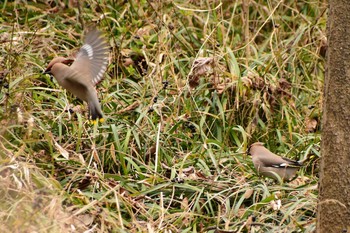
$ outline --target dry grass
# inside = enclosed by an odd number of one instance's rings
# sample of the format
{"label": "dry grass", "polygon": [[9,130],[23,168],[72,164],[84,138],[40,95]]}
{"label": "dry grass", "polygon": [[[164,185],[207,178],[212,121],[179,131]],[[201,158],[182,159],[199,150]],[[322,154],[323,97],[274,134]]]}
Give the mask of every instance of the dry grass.
{"label": "dry grass", "polygon": [[[324,68],[326,1],[253,1],[248,5],[233,1],[108,1],[82,1],[76,6],[75,1],[29,2],[24,4],[8,1],[1,3],[0,98],[1,107],[0,112],[0,175],[1,183],[0,226],[3,232],[149,232],[215,232],[256,232],[260,231],[281,232],[312,232],[315,227],[315,215],[317,195],[317,166],[320,138],[319,127]],[[106,33],[111,46],[110,63],[105,79],[97,88],[107,121],[103,124],[91,126],[88,120],[86,106],[60,87],[55,80],[41,73],[52,58],[59,55],[72,55],[80,45],[83,29],[95,25]],[[313,159],[299,172],[300,177],[288,184],[279,184],[257,177],[249,157],[245,152],[249,144],[256,141],[264,141],[271,150],[289,157],[301,159],[314,154]]]}

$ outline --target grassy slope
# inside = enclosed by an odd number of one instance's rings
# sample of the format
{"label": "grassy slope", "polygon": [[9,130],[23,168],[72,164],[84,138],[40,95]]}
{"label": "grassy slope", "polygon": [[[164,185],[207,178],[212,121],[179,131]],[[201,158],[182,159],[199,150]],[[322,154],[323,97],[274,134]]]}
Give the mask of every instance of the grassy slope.
{"label": "grassy slope", "polygon": [[[323,53],[325,38],[325,1],[313,1],[309,3],[298,1],[252,1],[249,8],[236,1],[190,1],[129,1],[107,1],[98,3],[90,1],[79,6],[47,5],[45,0],[27,4],[1,3],[1,39],[0,73],[1,83],[0,176],[1,182],[0,225],[4,232],[62,232],[94,229],[98,232],[122,232],[183,231],[192,232],[221,230],[252,231],[310,231],[314,230],[317,193],[317,162],[320,138],[318,127],[315,133],[307,132],[315,123],[319,124],[324,67]],[[97,87],[107,122],[92,127],[87,120],[87,107],[57,85],[56,80],[40,74],[53,56],[73,54],[81,44],[82,28],[95,24],[105,32],[111,44],[110,65],[104,81]],[[300,172],[300,177],[289,184],[280,185],[256,176],[249,156],[244,154],[249,144],[256,141],[264,141],[271,150],[289,157],[302,159],[309,155],[316,155]]]}

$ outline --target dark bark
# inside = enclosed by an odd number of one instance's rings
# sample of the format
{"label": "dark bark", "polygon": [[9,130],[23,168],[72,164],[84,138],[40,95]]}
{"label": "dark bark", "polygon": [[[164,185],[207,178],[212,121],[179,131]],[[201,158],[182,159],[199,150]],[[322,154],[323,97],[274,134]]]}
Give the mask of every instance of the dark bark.
{"label": "dark bark", "polygon": [[323,118],[322,125],[322,147],[321,152],[322,156],[320,176],[319,198],[317,218],[317,232],[350,232],[350,128],[350,4],[348,0],[329,0],[329,15],[327,27],[328,46],[327,57],[327,69],[325,77],[324,90]]}

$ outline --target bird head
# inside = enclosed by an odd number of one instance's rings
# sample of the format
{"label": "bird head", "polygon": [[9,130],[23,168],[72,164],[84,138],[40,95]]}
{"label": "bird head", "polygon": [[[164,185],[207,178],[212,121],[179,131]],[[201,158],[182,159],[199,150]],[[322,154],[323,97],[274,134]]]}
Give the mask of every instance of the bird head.
{"label": "bird head", "polygon": [[252,144],[248,147],[247,153],[251,155],[253,154],[256,149],[256,148],[263,147],[264,147],[264,143],[260,142],[256,142]]}
{"label": "bird head", "polygon": [[71,65],[74,61],[74,59],[72,58],[57,57],[53,59],[52,60],[48,65],[46,69],[43,73],[44,74],[51,74],[51,70],[54,65],[56,64],[63,63],[61,64]]}

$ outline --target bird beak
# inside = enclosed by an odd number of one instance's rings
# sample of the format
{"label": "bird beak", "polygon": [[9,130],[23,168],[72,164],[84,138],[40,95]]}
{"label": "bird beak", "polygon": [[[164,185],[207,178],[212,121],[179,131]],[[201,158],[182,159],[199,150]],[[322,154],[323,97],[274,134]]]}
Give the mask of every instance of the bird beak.
{"label": "bird beak", "polygon": [[46,70],[41,73],[43,74],[51,74],[51,70],[46,69]]}
{"label": "bird beak", "polygon": [[[76,60],[72,57],[67,57],[69,58],[66,58],[60,61],[59,62],[63,64],[70,65]],[[46,70],[41,73],[43,74],[50,74],[50,75],[52,74],[51,69],[52,67],[56,62],[53,64],[50,63]]]}
{"label": "bird beak", "polygon": [[248,155],[252,155],[250,153],[251,145],[247,148],[246,153]]}

